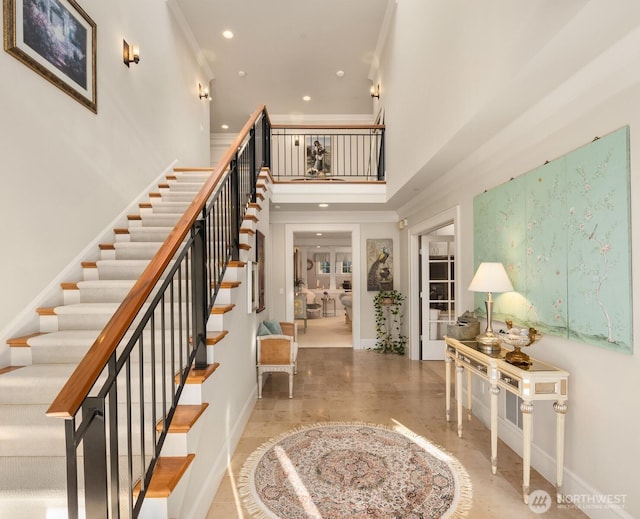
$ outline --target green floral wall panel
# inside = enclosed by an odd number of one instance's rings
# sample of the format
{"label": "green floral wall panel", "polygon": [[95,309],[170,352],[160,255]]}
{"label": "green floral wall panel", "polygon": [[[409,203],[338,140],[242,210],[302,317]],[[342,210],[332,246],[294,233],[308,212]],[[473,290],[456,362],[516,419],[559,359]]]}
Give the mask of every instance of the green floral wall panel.
{"label": "green floral wall panel", "polygon": [[[475,266],[484,261],[503,261],[515,289],[514,293],[494,295],[494,318],[501,320],[512,318],[517,326],[533,326],[543,333],[556,335],[626,353],[632,353],[632,321],[630,203],[629,128],[625,127],[474,198],[474,232]],[[476,310],[483,314],[485,294],[476,294]]]}

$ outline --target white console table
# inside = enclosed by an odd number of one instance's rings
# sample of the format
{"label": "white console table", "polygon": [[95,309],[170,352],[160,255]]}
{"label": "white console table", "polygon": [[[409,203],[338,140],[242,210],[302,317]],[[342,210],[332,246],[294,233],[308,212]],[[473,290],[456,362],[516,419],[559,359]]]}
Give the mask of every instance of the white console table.
{"label": "white console table", "polygon": [[492,473],[497,474],[497,454],[498,426],[497,407],[500,390],[504,389],[520,397],[522,401],[520,408],[522,412],[523,438],[523,501],[528,504],[530,489],[531,436],[534,401],[554,401],[553,406],[556,413],[556,480],[557,500],[561,503],[562,495],[565,417],[567,412],[568,386],[568,372],[531,358],[532,364],[527,368],[517,367],[504,360],[504,354],[511,350],[503,348],[499,354],[486,354],[479,350],[475,341],[461,341],[445,336],[446,418],[450,422],[451,390],[451,368],[454,363],[456,371],[455,384],[455,394],[457,406],[458,437],[462,437],[462,402],[461,395],[463,372],[467,371],[467,408],[471,414],[471,379],[474,374],[490,384],[491,457]]}

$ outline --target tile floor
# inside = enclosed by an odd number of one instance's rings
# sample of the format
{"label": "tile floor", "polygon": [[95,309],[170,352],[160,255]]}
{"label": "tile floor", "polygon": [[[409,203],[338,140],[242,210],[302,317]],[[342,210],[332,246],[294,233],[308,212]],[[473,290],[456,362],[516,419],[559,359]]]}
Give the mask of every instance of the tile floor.
{"label": "tile floor", "polygon": [[[300,350],[298,373],[295,380],[293,400],[288,398],[287,375],[273,374],[264,386],[263,399],[258,401],[208,513],[207,519],[237,519],[251,517],[242,506],[234,483],[247,456],[263,443],[278,434],[302,425],[326,421],[359,421],[390,425],[398,422],[447,450],[461,461],[471,477],[473,488],[473,505],[468,517],[472,519],[555,518],[585,518],[581,511],[573,509],[557,509],[555,502],[545,514],[535,514],[521,500],[522,467],[520,458],[503,443],[499,443],[499,467],[497,475],[492,475],[490,468],[490,441],[488,429],[474,417],[465,425],[464,438],[458,439],[454,422],[446,423],[444,405],[444,362],[432,361],[411,361],[405,357],[379,354],[375,352],[340,348],[308,348]],[[531,490],[545,490],[554,497],[554,487],[532,469]]]}

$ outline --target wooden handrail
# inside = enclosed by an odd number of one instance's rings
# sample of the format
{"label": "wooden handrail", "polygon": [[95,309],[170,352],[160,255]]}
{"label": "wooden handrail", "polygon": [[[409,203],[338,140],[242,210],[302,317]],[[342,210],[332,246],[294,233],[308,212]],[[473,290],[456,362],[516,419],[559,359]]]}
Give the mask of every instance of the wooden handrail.
{"label": "wooden handrail", "polygon": [[251,116],[226,152],[218,162],[211,175],[164,242],[91,347],[69,378],[47,411],[47,415],[68,419],[75,416],[112,355],[129,328],[166,268],[201,213],[202,209],[227,170],[237,151],[262,113],[268,118],[265,105],[261,105]]}

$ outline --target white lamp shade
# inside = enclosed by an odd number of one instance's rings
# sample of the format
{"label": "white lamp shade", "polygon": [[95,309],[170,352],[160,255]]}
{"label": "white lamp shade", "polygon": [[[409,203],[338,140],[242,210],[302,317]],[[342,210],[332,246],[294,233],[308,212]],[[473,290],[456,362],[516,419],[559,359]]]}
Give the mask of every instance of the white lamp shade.
{"label": "white lamp shade", "polygon": [[467,290],[475,292],[510,292],[514,290],[513,286],[502,263],[498,262],[482,262],[479,266]]}

